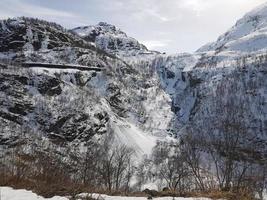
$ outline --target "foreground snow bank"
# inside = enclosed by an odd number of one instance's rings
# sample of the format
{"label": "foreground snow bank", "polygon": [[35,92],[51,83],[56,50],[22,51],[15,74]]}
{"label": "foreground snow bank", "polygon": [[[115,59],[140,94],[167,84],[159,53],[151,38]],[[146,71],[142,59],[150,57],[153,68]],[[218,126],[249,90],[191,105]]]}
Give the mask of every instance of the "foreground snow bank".
{"label": "foreground snow bank", "polygon": [[[103,200],[147,200],[147,198],[145,197],[131,197],[115,196],[101,195],[97,194],[93,194],[92,197],[96,199]],[[210,200],[212,199],[204,198],[187,198],[179,197],[175,197],[174,199],[177,200]],[[158,198],[152,198],[155,200],[173,200],[173,199],[173,197],[162,197]],[[88,195],[84,194],[79,195],[82,197],[86,197]]]}
{"label": "foreground snow bank", "polygon": [[46,199],[46,198],[39,196],[34,193],[30,191],[19,189],[21,190],[17,190],[7,187],[0,187],[0,200],[68,200],[68,198],[55,196],[56,197]]}
{"label": "foreground snow bank", "polygon": [[[46,198],[39,196],[34,193],[33,192],[21,189],[20,190],[16,190],[9,187],[0,187],[0,200],[69,200],[69,198],[56,196],[52,198]],[[130,197],[114,196],[110,196],[97,194],[93,194],[92,197],[99,200],[145,200],[148,198],[144,197]],[[175,197],[175,200],[209,200],[211,199],[203,198],[189,198]],[[156,200],[173,200],[173,197],[163,197],[161,198],[153,198]],[[87,194],[80,194],[79,196],[82,198],[88,196]]]}

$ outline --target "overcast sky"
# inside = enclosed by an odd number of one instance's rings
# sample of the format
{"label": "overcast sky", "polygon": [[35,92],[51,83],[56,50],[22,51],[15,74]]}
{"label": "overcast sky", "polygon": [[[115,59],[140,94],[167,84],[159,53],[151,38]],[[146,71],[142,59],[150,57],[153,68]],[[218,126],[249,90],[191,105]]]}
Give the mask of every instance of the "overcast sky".
{"label": "overcast sky", "polygon": [[213,41],[221,34],[234,25],[237,19],[241,18],[244,14],[262,3],[266,2],[266,0],[0,0],[0,18],[4,18],[18,16],[25,16],[36,17],[59,23],[67,28],[73,28],[78,26],[96,24],[100,21],[108,22],[115,25],[124,31],[129,35],[139,40],[151,49],[170,53],[187,52],[193,52],[206,43]]}

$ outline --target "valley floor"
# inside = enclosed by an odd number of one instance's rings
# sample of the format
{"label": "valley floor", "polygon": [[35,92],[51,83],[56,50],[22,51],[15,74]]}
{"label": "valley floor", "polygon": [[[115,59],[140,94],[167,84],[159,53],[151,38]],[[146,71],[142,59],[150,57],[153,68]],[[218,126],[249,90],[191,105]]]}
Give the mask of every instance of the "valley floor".
{"label": "valley floor", "polygon": [[[69,200],[69,198],[56,196],[52,198],[44,198],[30,191],[24,190],[22,189],[18,190],[8,187],[0,187],[0,200]],[[145,200],[148,198],[144,197],[129,197],[115,196],[111,196],[95,194],[94,193],[93,198],[100,200]],[[207,198],[189,198],[175,197],[175,200],[211,200]],[[173,197],[162,197],[160,198],[153,198],[156,200],[173,200]],[[82,194],[80,198],[85,197],[88,195]]]}

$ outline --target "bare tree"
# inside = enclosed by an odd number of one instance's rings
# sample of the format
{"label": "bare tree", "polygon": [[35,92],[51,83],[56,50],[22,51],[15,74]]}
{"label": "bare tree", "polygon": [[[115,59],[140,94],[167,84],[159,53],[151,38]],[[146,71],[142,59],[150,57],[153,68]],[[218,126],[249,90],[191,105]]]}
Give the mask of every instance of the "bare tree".
{"label": "bare tree", "polygon": [[191,173],[192,173],[195,180],[196,186],[196,188],[202,190],[200,191],[205,191],[206,189],[206,187],[203,178],[204,174],[201,166],[202,162],[202,153],[200,147],[199,148],[200,141],[195,138],[193,138],[191,134],[185,135],[187,136],[182,137],[181,142],[182,143],[181,148],[182,153],[184,156],[185,161],[190,169]]}
{"label": "bare tree", "polygon": [[188,167],[186,163],[185,158],[180,149],[178,142],[169,143],[165,142],[158,142],[158,143],[154,149],[153,154],[153,158],[152,156],[153,163],[156,167],[156,173],[159,179],[161,179],[165,181],[167,185],[168,188],[173,192],[177,192],[177,191],[181,194],[185,192],[186,184],[186,183],[189,179],[189,174]]}

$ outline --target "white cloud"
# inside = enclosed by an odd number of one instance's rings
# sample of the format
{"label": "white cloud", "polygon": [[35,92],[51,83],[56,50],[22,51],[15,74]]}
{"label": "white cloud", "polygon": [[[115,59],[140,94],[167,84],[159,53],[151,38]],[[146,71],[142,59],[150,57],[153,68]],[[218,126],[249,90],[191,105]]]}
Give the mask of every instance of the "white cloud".
{"label": "white cloud", "polygon": [[146,41],[141,41],[141,43],[145,45],[147,47],[149,48],[147,49],[153,49],[158,48],[165,47],[172,41],[168,40],[162,40],[164,41],[156,40],[144,40]]}
{"label": "white cloud", "polygon": [[[207,8],[209,4],[207,0],[183,0],[181,4],[180,2],[180,6],[194,11],[198,15],[200,15],[201,11],[205,10],[205,8]],[[215,1],[217,0],[213,0]]]}

